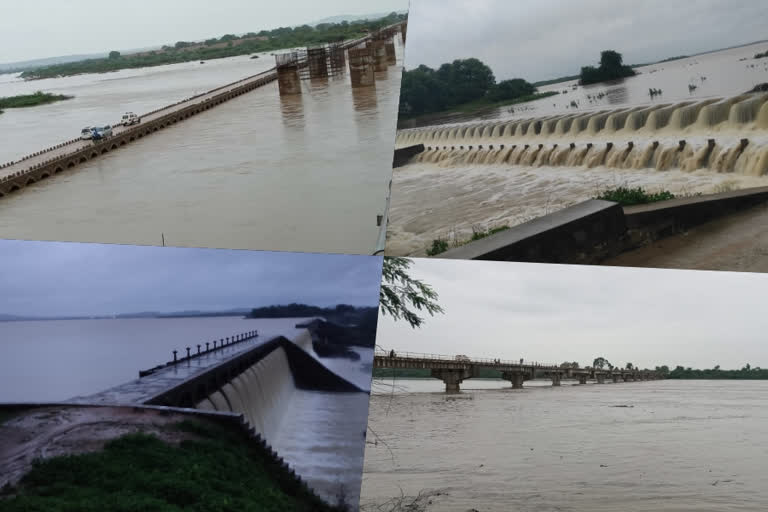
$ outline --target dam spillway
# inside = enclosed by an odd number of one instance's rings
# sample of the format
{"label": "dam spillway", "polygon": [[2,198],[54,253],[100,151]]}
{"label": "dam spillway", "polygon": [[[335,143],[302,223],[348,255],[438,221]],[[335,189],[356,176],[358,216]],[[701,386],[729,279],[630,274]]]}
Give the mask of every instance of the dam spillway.
{"label": "dam spillway", "polygon": [[[226,338],[226,344],[196,353],[195,345],[190,346],[189,355],[141,372],[142,377],[91,396],[76,397],[67,402],[73,405],[125,406],[130,405],[155,406],[196,410],[201,414],[238,415],[247,429],[275,458],[326,502],[334,505],[340,496],[356,510],[360,489],[369,392],[327,367],[314,352],[312,331],[318,323],[307,323],[311,318],[253,320],[258,330]],[[370,359],[354,363],[371,365],[372,351]]]}
{"label": "dam spillway", "polygon": [[395,147],[400,148],[423,144],[426,150],[410,162],[431,163],[442,166],[493,165],[517,165],[535,167],[604,167],[618,169],[655,169],[661,171],[675,168],[688,172],[704,169],[714,172],[761,176],[768,173],[768,93],[750,93],[733,97],[592,111],[500,122],[486,122],[447,126],[436,126],[398,131]]}

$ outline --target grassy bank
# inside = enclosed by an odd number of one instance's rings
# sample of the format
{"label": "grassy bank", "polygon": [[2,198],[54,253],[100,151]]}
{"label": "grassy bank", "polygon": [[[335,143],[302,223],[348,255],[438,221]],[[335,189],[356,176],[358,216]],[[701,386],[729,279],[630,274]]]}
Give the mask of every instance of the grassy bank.
{"label": "grassy bank", "polygon": [[473,228],[473,233],[471,237],[467,239],[461,239],[454,233],[453,239],[447,238],[440,238],[433,240],[432,245],[427,251],[427,256],[434,256],[442,253],[448,250],[448,249],[458,247],[469,243],[509,229],[509,225],[503,225],[494,228],[482,229]]}
{"label": "grassy bank", "polygon": [[123,55],[115,50],[107,57],[46,66],[24,71],[20,76],[25,79],[39,79],[90,73],[104,73],[123,69],[140,68],[187,62],[202,61],[320,44],[329,42],[359,38],[366,34],[405,19],[405,15],[393,13],[380,19],[337,23],[326,23],[313,27],[306,25],[298,27],[285,27],[237,36],[230,34],[200,42],[180,41],[153,51]]}
{"label": "grassy bank", "polygon": [[43,93],[42,91],[38,91],[32,94],[15,96],[11,97],[0,97],[0,114],[3,108],[23,108],[41,105],[70,99],[74,96],[60,95],[56,95],[49,93]]}
{"label": "grassy bank", "polygon": [[497,101],[491,101],[485,98],[476,100],[451,107],[442,111],[412,116],[405,114],[400,114],[399,120],[418,120],[437,118],[444,116],[459,114],[478,114],[495,108],[530,102],[555,95],[560,93],[557,91],[547,91],[549,92],[536,93],[513,99]]}
{"label": "grassy bank", "polygon": [[169,444],[152,435],[138,433],[124,436],[108,442],[103,451],[76,455],[55,457],[36,462],[32,470],[24,476],[18,486],[0,489],[0,509],[11,512],[62,511],[105,511],[136,512],[150,510],[166,512],[197,511],[335,511],[341,509],[328,506],[313,495],[285,492],[268,460],[240,437],[222,428],[186,421],[174,425],[180,431],[194,434],[194,440],[185,440],[176,445]]}
{"label": "grassy bank", "polygon": [[634,205],[645,204],[672,199],[676,197],[673,193],[665,190],[652,193],[646,191],[640,187],[633,188],[623,187],[619,187],[614,189],[607,189],[600,193],[595,199],[610,201],[619,203],[623,206],[630,206]]}

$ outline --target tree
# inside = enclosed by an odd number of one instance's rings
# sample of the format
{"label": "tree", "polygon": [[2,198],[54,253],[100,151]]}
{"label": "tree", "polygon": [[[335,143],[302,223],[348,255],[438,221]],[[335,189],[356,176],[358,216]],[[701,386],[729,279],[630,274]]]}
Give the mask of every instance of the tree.
{"label": "tree", "polygon": [[630,362],[629,361],[626,365],[626,369],[628,370],[632,370],[633,368],[633,364]]}
{"label": "tree", "polygon": [[108,58],[111,59],[117,59],[121,57],[121,53],[118,51],[110,51],[109,54]]}
{"label": "tree", "polygon": [[580,79],[580,84],[584,85],[627,77],[636,75],[636,72],[629,66],[623,65],[623,58],[621,54],[613,50],[603,50],[601,54],[599,67],[589,66],[585,66],[581,68]]}
{"label": "tree", "polygon": [[603,357],[599,357],[594,359],[593,363],[593,367],[603,369],[606,365],[610,366],[610,364],[607,359]]}
{"label": "tree", "polygon": [[523,79],[512,79],[502,81],[491,87],[487,96],[490,101],[499,101],[511,99],[516,99],[536,93],[536,89],[534,86]]}
{"label": "tree", "polygon": [[413,328],[420,327],[425,320],[410,308],[414,308],[419,311],[425,311],[431,316],[444,312],[437,302],[438,294],[428,285],[411,277],[407,271],[413,262],[409,259],[400,257],[385,257],[383,261],[382,276],[382,283],[380,289],[380,308],[382,315],[391,315],[394,320],[405,319]]}

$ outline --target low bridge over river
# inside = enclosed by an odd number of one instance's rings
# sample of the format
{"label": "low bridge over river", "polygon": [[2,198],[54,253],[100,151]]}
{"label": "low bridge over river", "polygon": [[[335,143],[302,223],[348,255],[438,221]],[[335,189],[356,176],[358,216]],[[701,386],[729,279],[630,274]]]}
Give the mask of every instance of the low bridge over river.
{"label": "low bridge over river", "polygon": [[377,351],[374,357],[374,368],[405,369],[421,369],[430,370],[432,377],[444,381],[447,393],[459,392],[461,383],[467,379],[478,376],[481,369],[491,369],[501,372],[502,378],[511,382],[514,389],[522,389],[524,381],[542,377],[550,379],[553,386],[560,386],[562,379],[577,379],[579,384],[586,384],[590,379],[599,384],[662,379],[662,374],[652,370],[580,367],[569,367],[518,360],[514,361],[498,359],[476,358],[466,358],[462,356],[453,356],[389,351],[391,352]]}
{"label": "low bridge over river", "polygon": [[[277,67],[268,70],[178,102],[140,115],[140,123],[128,126],[118,123],[112,124],[113,136],[97,141],[75,138],[41,150],[15,161],[0,163],[0,198],[16,191],[122,147],[165,128],[194,116],[278,79]],[[398,30],[405,36],[405,21],[387,27],[358,39],[343,42],[337,46],[342,50],[350,50],[374,40],[380,40],[384,37],[392,37]]]}

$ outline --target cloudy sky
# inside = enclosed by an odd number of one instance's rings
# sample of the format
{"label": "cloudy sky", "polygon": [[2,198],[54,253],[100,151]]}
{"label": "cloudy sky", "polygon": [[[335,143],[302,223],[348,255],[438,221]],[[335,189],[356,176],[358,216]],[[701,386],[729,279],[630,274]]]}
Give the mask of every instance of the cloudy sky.
{"label": "cloudy sky", "polygon": [[628,362],[650,368],[664,364],[675,366],[741,368],[745,363],[768,368],[768,346],[765,342],[768,320],[765,310],[765,298],[768,294],[768,274],[666,270],[423,259],[414,261],[413,274],[435,288],[446,314],[427,319],[420,330],[382,316],[379,322],[377,344],[387,350],[508,359],[520,359],[558,364],[567,360],[589,365],[598,356],[606,357],[612,364],[624,366]]}
{"label": "cloudy sky", "polygon": [[63,55],[133,49],[174,43],[180,40],[199,40],[231,33],[257,32],[266,29],[310,23],[332,16],[373,14],[408,9],[408,0],[286,0],[275,2],[244,0],[221,0],[214,2],[207,0],[132,0],[126,3],[82,0],[30,0],[22,1],[2,0],[2,14],[0,18],[0,63],[4,63]]}
{"label": "cloudy sky", "polygon": [[411,0],[405,65],[408,69],[424,64],[434,67],[457,58],[477,57],[493,69],[498,79],[520,77],[533,81],[549,79],[578,73],[581,66],[596,63],[601,50],[613,49],[623,54],[626,64],[642,63],[684,54],[691,54],[768,38],[768,3],[763,0],[694,0],[681,2],[666,0],[527,0]]}
{"label": "cloudy sky", "polygon": [[173,248],[69,243],[12,241],[1,240],[0,249],[0,314],[45,316],[94,315],[148,311],[218,310],[296,302],[329,307],[340,303],[371,306],[377,305],[381,266],[381,257],[202,249]]}

